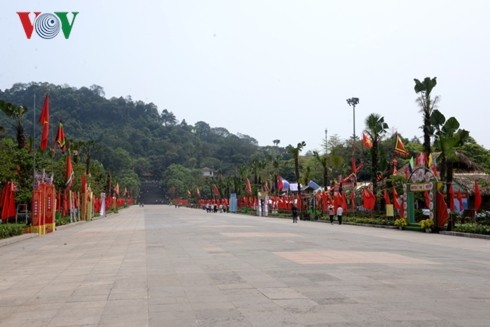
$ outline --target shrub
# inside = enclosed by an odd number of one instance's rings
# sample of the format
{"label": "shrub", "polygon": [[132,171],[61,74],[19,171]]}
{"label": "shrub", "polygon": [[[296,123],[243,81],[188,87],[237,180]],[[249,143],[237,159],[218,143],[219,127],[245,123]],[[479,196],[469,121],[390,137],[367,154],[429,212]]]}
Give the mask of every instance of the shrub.
{"label": "shrub", "polygon": [[434,223],[432,219],[428,218],[427,219],[421,220],[419,223],[420,227],[422,230],[431,229],[434,225]]}
{"label": "shrub", "polygon": [[25,226],[24,224],[0,224],[0,239],[2,239],[14,236],[21,235]]}
{"label": "shrub", "polygon": [[404,227],[408,224],[406,219],[404,218],[399,218],[394,221],[394,226],[400,227]]}
{"label": "shrub", "polygon": [[393,225],[392,221],[391,221],[385,217],[383,218],[379,218],[359,217],[344,217],[343,221],[353,223],[362,224],[383,225]]}
{"label": "shrub", "polygon": [[453,230],[458,232],[479,234],[490,235],[490,226],[478,224],[479,223],[467,223],[463,224],[455,225],[455,226]]}

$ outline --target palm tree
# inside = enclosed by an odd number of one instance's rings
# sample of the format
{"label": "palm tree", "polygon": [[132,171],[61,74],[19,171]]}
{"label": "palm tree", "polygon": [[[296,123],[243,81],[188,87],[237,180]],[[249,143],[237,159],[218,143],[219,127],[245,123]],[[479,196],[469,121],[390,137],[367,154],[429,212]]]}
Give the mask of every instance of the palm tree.
{"label": "palm tree", "polygon": [[322,166],[323,168],[323,182],[325,189],[328,187],[328,158],[326,153],[324,156],[320,156],[320,155],[317,151],[313,151],[313,155]]}
{"label": "palm tree", "polygon": [[27,108],[23,106],[17,106],[17,105],[0,100],[0,110],[10,117],[15,120],[16,134],[17,144],[19,149],[24,148],[26,143],[26,139],[24,134],[23,119],[27,111]]}
{"label": "palm tree", "polygon": [[[300,176],[299,167],[299,154],[301,151],[306,145],[305,141],[301,141],[303,142],[298,143],[296,147],[291,146],[293,145],[288,145],[286,149],[293,157],[294,162],[295,166],[295,174],[298,185],[298,198],[301,200]],[[298,207],[300,216],[301,216],[301,213],[302,207],[300,204]]]}
{"label": "palm tree", "polygon": [[366,127],[366,132],[371,139],[372,143],[372,147],[370,150],[372,164],[371,168],[373,189],[373,192],[376,196],[377,186],[377,175],[379,162],[378,156],[379,154],[378,145],[381,140],[383,135],[387,132],[388,126],[383,117],[378,114],[372,113],[367,117],[365,121]]}
{"label": "palm tree", "polygon": [[[440,157],[439,155],[440,161],[441,181],[445,178],[446,182],[446,190],[448,190],[453,181],[453,164],[457,159],[457,154],[456,149],[461,146],[470,139],[469,132],[463,129],[459,129],[460,125],[456,118],[452,117],[446,120],[444,115],[438,110],[434,110],[431,116],[431,123],[435,129],[436,142],[441,152]],[[449,204],[449,192],[447,192],[447,199]]]}
{"label": "palm tree", "polygon": [[[433,88],[437,85],[436,77],[432,78],[426,77],[421,83],[418,79],[414,79],[415,83],[414,89],[417,94],[420,94],[416,101],[420,107],[423,114],[423,125],[422,127],[424,136],[424,140],[423,144],[426,157],[430,156],[431,150],[431,144],[430,139],[434,132],[433,126],[431,124],[431,114],[433,110],[437,108],[437,104],[439,100],[439,96],[435,96],[432,100],[431,95]],[[427,166],[427,159],[426,164]]]}

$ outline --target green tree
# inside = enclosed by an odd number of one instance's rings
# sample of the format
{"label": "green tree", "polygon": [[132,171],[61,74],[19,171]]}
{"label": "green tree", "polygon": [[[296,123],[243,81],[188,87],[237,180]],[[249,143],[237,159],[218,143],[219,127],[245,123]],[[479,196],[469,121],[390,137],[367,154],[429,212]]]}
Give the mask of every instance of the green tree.
{"label": "green tree", "polygon": [[423,114],[423,127],[422,125],[424,140],[423,144],[424,148],[424,151],[427,157],[431,154],[431,137],[434,131],[433,127],[431,124],[431,115],[433,111],[437,108],[437,104],[439,101],[438,95],[431,99],[431,93],[433,89],[437,84],[436,77],[432,78],[426,77],[422,82],[417,79],[414,79],[415,83],[414,90],[419,96],[416,101],[421,109],[421,111]]}
{"label": "green tree", "polygon": [[458,150],[460,151],[474,162],[476,162],[484,168],[485,172],[490,173],[490,151],[486,149],[482,146],[476,143],[476,141],[470,136],[467,142]]}
{"label": "green tree", "polygon": [[[436,142],[441,152],[440,157],[441,180],[446,180],[446,187],[449,188],[453,181],[453,166],[454,162],[457,158],[457,148],[463,145],[469,138],[469,132],[463,129],[459,129],[460,125],[456,118],[452,117],[446,120],[445,116],[438,110],[434,110],[431,116],[431,122],[435,129]],[[449,202],[449,192],[447,192],[448,200]]]}
{"label": "green tree", "polygon": [[314,151],[313,154],[315,158],[321,165],[323,169],[323,183],[324,187],[328,187],[328,158],[326,153],[322,156],[316,151]]}
{"label": "green tree", "polygon": [[23,123],[24,117],[27,111],[27,108],[23,106],[19,106],[11,103],[0,100],[0,110],[3,112],[9,117],[13,118],[15,122],[17,145],[19,149],[24,148],[26,143],[26,140],[24,132],[24,127]]}
{"label": "green tree", "polygon": [[[287,151],[292,155],[294,162],[295,170],[295,174],[296,180],[298,184],[298,197],[301,201],[300,172],[299,155],[302,149],[306,146],[306,141],[301,141],[303,142],[298,143],[296,147],[291,146],[293,145],[288,145],[287,147]],[[302,207],[300,202],[300,205],[298,206],[300,217],[301,215]]]}
{"label": "green tree", "polygon": [[378,147],[381,139],[385,135],[388,128],[388,124],[384,121],[384,117],[383,117],[376,113],[372,113],[367,117],[365,121],[366,127],[366,132],[371,139],[372,143],[372,148],[370,149],[371,159],[371,167],[373,190],[373,192],[376,196],[377,192],[377,176],[379,161],[378,159],[379,155],[379,151]]}

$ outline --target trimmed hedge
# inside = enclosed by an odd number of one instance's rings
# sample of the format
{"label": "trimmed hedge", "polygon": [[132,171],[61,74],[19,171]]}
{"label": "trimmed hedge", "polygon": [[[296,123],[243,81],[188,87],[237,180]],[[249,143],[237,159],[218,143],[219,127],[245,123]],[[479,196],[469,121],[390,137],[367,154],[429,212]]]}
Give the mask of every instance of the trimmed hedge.
{"label": "trimmed hedge", "polygon": [[0,224],[0,239],[8,238],[14,236],[21,235],[23,232],[23,228],[26,226],[23,224]]}
{"label": "trimmed hedge", "polygon": [[484,225],[476,223],[466,223],[464,224],[456,224],[453,230],[457,232],[470,233],[479,234],[490,235],[490,226],[488,225]]}

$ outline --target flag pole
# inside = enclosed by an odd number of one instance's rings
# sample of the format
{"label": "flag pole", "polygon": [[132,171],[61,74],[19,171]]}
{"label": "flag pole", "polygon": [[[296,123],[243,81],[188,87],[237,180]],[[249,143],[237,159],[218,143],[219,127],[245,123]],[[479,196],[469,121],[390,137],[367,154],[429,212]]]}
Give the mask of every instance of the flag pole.
{"label": "flag pole", "polygon": [[35,116],[36,98],[36,94],[34,94],[33,113],[33,147],[32,145],[33,151],[33,188],[35,188],[36,183],[35,178],[36,180],[36,169],[35,171],[36,163],[36,149],[35,145],[36,143],[36,139],[35,134],[36,136],[36,131],[35,127],[36,125],[35,120]]}

